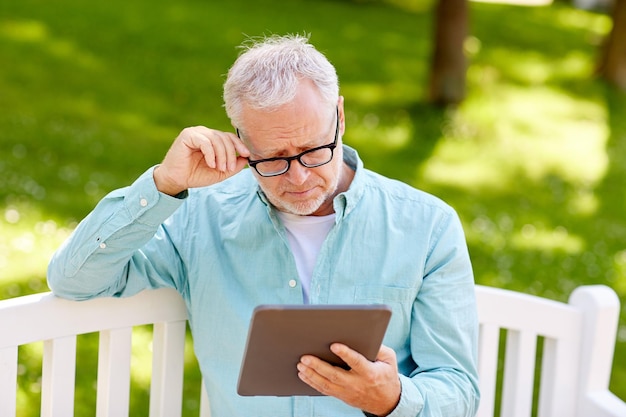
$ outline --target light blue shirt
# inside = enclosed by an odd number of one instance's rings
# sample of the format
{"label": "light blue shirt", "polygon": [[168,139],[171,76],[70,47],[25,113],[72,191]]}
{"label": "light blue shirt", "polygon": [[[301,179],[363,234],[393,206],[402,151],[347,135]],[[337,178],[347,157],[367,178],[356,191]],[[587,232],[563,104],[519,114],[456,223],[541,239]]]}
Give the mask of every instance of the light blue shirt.
{"label": "light blue shirt", "polygon": [[[77,300],[101,296],[129,296],[146,288],[175,287],[187,304],[196,355],[207,385],[212,414],[217,417],[314,417],[363,416],[362,412],[330,397],[240,397],[235,390],[252,310],[259,304],[303,304],[303,295],[285,229],[248,169],[215,186],[190,190],[187,198],[177,199],[158,192],[150,169],[129,187],[115,191],[105,197],[59,249],[49,264],[48,283],[56,295]],[[311,304],[352,304],[383,303],[392,307],[393,315],[383,343],[397,353],[402,390],[400,402],[391,416],[467,417],[475,415],[479,398],[476,365],[478,328],[472,269],[461,224],[454,210],[437,198],[402,183],[365,170],[355,151],[344,145],[344,161],[356,171],[350,189],[334,198],[335,222],[321,249],[311,278],[309,300]]]}

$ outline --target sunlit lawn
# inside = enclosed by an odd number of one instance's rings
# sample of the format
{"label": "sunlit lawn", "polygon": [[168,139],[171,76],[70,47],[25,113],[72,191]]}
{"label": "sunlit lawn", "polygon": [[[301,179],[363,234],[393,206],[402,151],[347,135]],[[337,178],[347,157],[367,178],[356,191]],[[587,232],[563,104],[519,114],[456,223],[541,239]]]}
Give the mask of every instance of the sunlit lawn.
{"label": "sunlit lawn", "polygon": [[[519,290],[563,301],[577,285],[603,283],[615,288],[626,305],[626,138],[625,98],[592,77],[599,44],[611,25],[603,15],[573,10],[563,4],[538,8],[472,3],[472,36],[466,44],[471,63],[468,73],[468,98],[459,109],[444,111],[424,104],[430,46],[431,21],[425,5],[418,11],[369,1],[278,1],[180,2],[113,1],[92,3],[75,0],[44,1],[26,0],[0,3],[0,299],[46,290],[45,269],[49,256],[105,192],[128,184],[148,167],[159,162],[172,139],[185,126],[198,124],[230,129],[220,102],[223,75],[238,53],[235,47],[248,35],[310,31],[313,41],[338,68],[347,110],[346,142],[358,148],[368,167],[439,195],[456,208],[464,222],[478,283]],[[37,415],[39,345],[22,348],[20,407],[24,416]],[[611,388],[626,399],[626,312],[623,308]],[[95,374],[80,375],[77,415],[91,415]],[[133,415],[145,415],[145,398],[149,382],[139,365],[133,379]],[[80,340],[79,351],[87,369],[96,367],[88,355],[98,343],[94,335]],[[136,362],[145,360],[150,348],[142,328],[135,339]],[[193,415],[197,401],[185,402],[185,415]],[[188,390],[196,392],[199,384],[196,372]],[[188,353],[189,368],[195,367],[192,353]]]}

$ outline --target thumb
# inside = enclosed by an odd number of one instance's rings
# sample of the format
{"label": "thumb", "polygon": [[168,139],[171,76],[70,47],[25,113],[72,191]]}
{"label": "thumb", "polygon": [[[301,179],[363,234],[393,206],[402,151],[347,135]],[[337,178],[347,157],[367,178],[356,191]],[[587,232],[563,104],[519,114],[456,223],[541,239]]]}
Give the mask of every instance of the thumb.
{"label": "thumb", "polygon": [[381,345],[381,347],[377,355],[376,360],[377,361],[383,362],[397,367],[397,363],[396,354],[394,350],[384,345]]}

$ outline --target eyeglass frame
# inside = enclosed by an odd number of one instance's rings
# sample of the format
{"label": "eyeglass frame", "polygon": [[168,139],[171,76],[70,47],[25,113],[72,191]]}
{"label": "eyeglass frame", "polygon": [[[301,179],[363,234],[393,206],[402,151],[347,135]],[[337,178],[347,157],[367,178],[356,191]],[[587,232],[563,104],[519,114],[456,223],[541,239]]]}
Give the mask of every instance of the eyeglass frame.
{"label": "eyeglass frame", "polygon": [[[339,126],[339,111],[337,106],[336,113],[336,129],[333,143],[309,149],[297,155],[288,157],[277,157],[254,160],[248,158],[248,165],[256,171],[261,177],[273,177],[285,174],[290,168],[292,160],[297,160],[303,167],[310,168],[316,168],[327,164],[331,162],[334,156],[334,150],[337,146]],[[303,162],[301,158],[306,154],[317,151],[323,149],[330,149],[331,153],[329,160],[323,163],[315,164],[307,164]],[[286,168],[282,171],[268,175],[261,172],[256,168],[257,164],[265,162],[277,161],[282,160],[287,162]],[[238,128],[236,128],[236,134],[241,139],[240,133]]]}

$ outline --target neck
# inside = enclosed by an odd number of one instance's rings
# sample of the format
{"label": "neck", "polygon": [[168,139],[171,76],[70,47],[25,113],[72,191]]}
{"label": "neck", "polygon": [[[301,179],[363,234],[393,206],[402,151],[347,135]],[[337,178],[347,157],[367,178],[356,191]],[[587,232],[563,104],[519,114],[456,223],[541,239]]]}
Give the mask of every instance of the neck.
{"label": "neck", "polygon": [[353,180],[355,173],[355,171],[351,168],[343,161],[341,168],[341,172],[337,187],[334,193],[313,213],[310,215],[317,216],[323,216],[333,214],[334,212],[333,199],[339,194],[344,192],[348,190]]}

